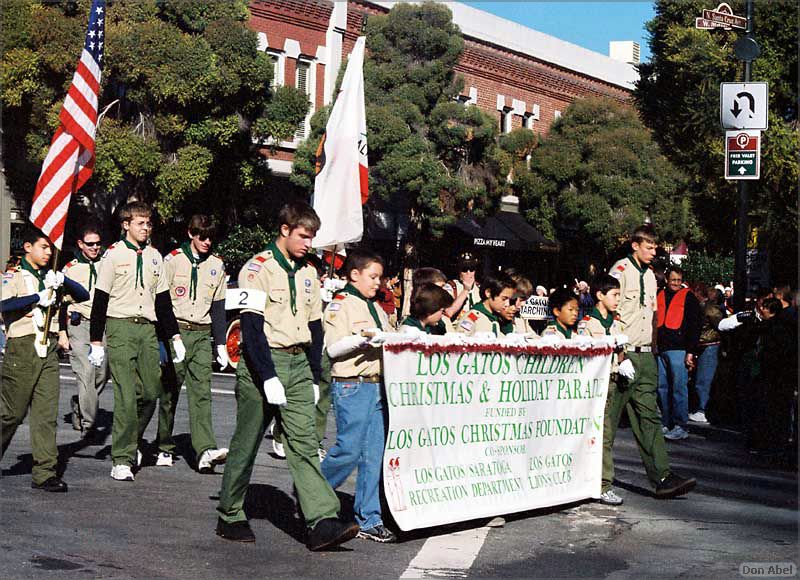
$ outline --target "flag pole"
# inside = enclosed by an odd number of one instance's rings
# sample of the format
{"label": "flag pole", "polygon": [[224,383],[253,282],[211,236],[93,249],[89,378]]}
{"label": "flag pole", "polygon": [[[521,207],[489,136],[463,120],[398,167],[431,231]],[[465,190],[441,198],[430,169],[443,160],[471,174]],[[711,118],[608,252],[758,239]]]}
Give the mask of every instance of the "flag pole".
{"label": "flag pole", "polygon": [[[43,335],[39,344],[47,345],[50,326],[52,321],[53,313],[53,305],[59,301],[55,299],[47,308],[46,316]],[[58,261],[60,251],[58,247],[54,245],[53,262],[53,270],[55,271]],[[58,295],[58,291],[51,288],[50,291],[50,297],[55,291]]]}

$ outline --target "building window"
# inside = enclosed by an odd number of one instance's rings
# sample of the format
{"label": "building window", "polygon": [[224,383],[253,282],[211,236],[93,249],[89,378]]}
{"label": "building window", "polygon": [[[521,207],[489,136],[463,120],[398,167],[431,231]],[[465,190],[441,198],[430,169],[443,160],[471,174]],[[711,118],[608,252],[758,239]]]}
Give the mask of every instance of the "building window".
{"label": "building window", "polygon": [[513,108],[509,107],[504,107],[500,112],[500,129],[501,133],[510,133],[512,129]]}
{"label": "building window", "polygon": [[533,130],[534,128],[534,117],[533,113],[528,112],[524,114],[523,121],[523,126],[529,130]]}
{"label": "building window", "polygon": [[555,110],[554,113],[554,120],[556,120],[560,119],[562,115],[561,111],[557,110]]}
{"label": "building window", "polygon": [[284,84],[284,69],[285,55],[278,51],[268,50],[267,54],[271,61],[273,66],[273,77],[271,83],[271,88],[274,89]]}
{"label": "building window", "polygon": [[303,92],[308,96],[311,106],[309,113],[306,118],[299,127],[295,135],[295,141],[302,141],[307,137],[310,131],[310,118],[313,111],[311,68],[312,62],[304,60],[298,60],[296,66],[295,87]]}

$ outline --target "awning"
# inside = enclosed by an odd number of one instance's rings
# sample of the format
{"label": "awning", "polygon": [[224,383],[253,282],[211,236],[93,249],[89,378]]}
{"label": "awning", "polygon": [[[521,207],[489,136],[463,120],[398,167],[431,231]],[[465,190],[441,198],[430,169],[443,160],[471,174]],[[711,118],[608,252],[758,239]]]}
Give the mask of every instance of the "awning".
{"label": "awning", "polygon": [[537,229],[532,226],[517,212],[500,211],[495,215],[487,219],[486,223],[473,238],[474,247],[491,248],[500,248],[515,251],[560,252],[561,246],[559,242],[546,239]]}

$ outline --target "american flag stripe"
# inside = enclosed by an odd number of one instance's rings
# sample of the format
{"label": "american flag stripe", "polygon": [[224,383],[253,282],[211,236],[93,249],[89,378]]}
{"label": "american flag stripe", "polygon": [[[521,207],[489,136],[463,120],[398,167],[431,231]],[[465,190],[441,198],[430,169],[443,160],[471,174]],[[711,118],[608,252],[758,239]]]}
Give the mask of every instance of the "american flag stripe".
{"label": "american flag stripe", "polygon": [[62,245],[67,214],[72,194],[80,189],[92,175],[95,161],[95,138],[98,116],[98,97],[100,86],[106,0],[93,0],[85,42],[75,73],[59,115],[60,125],[53,138],[35,189],[30,216],[31,221],[60,249]]}

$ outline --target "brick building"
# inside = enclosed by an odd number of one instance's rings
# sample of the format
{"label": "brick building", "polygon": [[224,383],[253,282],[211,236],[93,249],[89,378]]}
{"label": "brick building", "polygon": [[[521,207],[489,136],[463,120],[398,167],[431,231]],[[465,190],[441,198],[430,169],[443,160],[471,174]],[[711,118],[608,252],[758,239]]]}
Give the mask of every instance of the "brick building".
{"label": "brick building", "polygon": [[[463,94],[458,99],[467,104],[474,104],[495,116],[502,131],[507,132],[523,126],[543,135],[574,99],[590,96],[604,96],[623,102],[629,101],[638,74],[633,66],[457,2],[447,2],[448,6],[465,39],[465,49],[455,71],[465,79]],[[282,142],[278,148],[264,148],[263,153],[275,175],[288,175],[291,170],[294,151],[310,130],[308,121],[315,110],[330,103],[337,76],[362,29],[365,18],[388,12],[396,2],[357,0],[250,0],[251,28],[258,33],[259,49],[269,53],[275,66],[275,83],[303,89],[309,96],[312,111],[291,142]],[[400,216],[387,216],[396,223],[388,228],[400,239]],[[545,256],[543,264],[549,272],[559,268],[551,256]],[[369,236],[370,224],[378,211],[372,211],[367,227]],[[487,264],[491,257],[486,249]]]}
{"label": "brick building", "polygon": [[[454,21],[461,29],[465,39],[465,50],[456,70],[466,80],[462,100],[495,114],[503,132],[523,126],[545,134],[552,123],[574,99],[589,96],[604,96],[627,102],[637,76],[634,67],[461,3],[448,2]],[[258,33],[259,49],[269,53],[275,65],[275,83],[305,89],[314,110],[330,103],[337,74],[359,35],[365,16],[386,13],[396,3],[359,0],[338,1],[324,0],[250,0],[251,28]],[[273,170],[280,175],[291,172],[292,152],[308,131],[307,121],[292,142],[283,142],[274,155],[264,151]]]}

